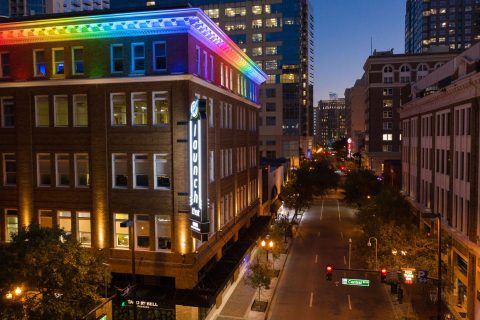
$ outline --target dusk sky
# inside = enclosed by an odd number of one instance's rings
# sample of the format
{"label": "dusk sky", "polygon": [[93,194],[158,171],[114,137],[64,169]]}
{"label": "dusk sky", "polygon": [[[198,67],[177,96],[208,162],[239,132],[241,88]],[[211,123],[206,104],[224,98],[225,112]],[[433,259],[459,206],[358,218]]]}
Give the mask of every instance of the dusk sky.
{"label": "dusk sky", "polygon": [[363,73],[363,65],[370,53],[370,39],[373,38],[373,48],[380,51],[394,49],[394,53],[404,53],[404,30],[405,0],[313,0],[315,15],[315,73],[314,106],[321,99],[328,99],[329,92],[336,92],[339,97],[343,97],[345,89],[354,85],[356,79],[360,78]]}

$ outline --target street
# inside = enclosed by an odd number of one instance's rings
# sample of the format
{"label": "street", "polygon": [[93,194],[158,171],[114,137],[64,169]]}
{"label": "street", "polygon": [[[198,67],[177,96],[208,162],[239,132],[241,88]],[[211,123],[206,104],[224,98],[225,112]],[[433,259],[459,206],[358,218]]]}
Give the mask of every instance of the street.
{"label": "street", "polygon": [[[333,198],[327,198],[323,200],[317,199],[312,207],[304,213],[299,230],[295,238],[275,295],[273,299],[268,319],[275,320],[310,319],[380,319],[385,320],[394,319],[392,307],[388,299],[384,286],[380,281],[380,274],[372,273],[334,270],[332,282],[326,280],[325,268],[326,264],[332,264],[334,268],[348,268],[348,239],[358,231],[354,223],[354,211]],[[341,277],[370,280],[370,287],[345,286],[341,284]],[[351,263],[351,268],[365,269],[365,265],[355,265],[353,257]]]}

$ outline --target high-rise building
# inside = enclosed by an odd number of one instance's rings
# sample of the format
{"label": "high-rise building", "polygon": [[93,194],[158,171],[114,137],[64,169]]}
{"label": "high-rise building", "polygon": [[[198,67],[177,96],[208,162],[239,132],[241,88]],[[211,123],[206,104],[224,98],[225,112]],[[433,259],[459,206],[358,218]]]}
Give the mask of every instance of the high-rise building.
{"label": "high-rise building", "polygon": [[[262,87],[262,109],[260,113],[260,146],[261,156],[269,158],[290,157],[299,155],[300,151],[305,152],[313,147],[313,63],[314,59],[313,44],[313,10],[309,0],[266,0],[256,1],[234,0],[189,0],[190,4],[195,7],[201,7],[230,37],[241,48],[268,74],[268,80]],[[111,9],[159,4],[159,1],[133,0],[111,0]],[[171,5],[180,1],[166,1]]]}
{"label": "high-rise building", "polygon": [[0,17],[8,17],[10,13],[9,12],[9,2],[7,1],[0,1]]}
{"label": "high-rise building", "polygon": [[102,10],[109,9],[110,5],[110,0],[3,0],[0,5],[0,15],[12,17],[29,16],[34,15],[84,11]]}
{"label": "high-rise building", "polygon": [[366,104],[365,99],[366,83],[364,78],[363,78],[356,81],[353,87],[346,89],[345,94],[346,125],[347,137],[351,138],[351,145],[353,153],[362,151],[364,145],[365,127],[365,114]]}
{"label": "high-rise building", "polygon": [[436,0],[427,1],[423,0],[406,0],[405,29],[405,53],[410,54],[434,51],[462,50],[471,46],[472,44],[480,39],[479,16],[480,5],[479,1],[465,0],[444,1]]}
{"label": "high-rise building", "polygon": [[[480,76],[479,68],[480,54],[480,44],[476,44],[412,86],[410,101],[402,106],[400,113],[402,129],[402,190],[423,229],[432,233],[437,231],[439,220],[442,227],[442,262],[448,272],[443,274],[444,282],[452,284],[443,286],[444,303],[448,306],[453,319],[480,319],[479,281],[480,277],[480,206],[479,200],[480,184],[479,163],[480,151],[479,120]],[[422,219],[422,213],[433,213],[440,214],[439,219]]]}
{"label": "high-rise building", "polygon": [[[0,23],[0,162],[0,242],[8,242],[19,227],[37,223],[44,227],[58,226],[79,240],[83,246],[99,249],[106,255],[115,279],[125,279],[131,271],[131,252],[135,247],[137,284],[162,284],[184,289],[198,288],[197,292],[218,294],[258,234],[258,226],[269,221],[258,217],[260,188],[258,145],[258,122],[260,86],[267,78],[265,73],[198,7],[170,10],[153,10],[94,15],[83,13],[59,18],[23,19]],[[216,266],[223,266],[212,279],[211,272]]]}
{"label": "high-rise building", "polygon": [[[346,128],[345,99],[343,98],[338,98],[334,100],[319,100],[316,114],[317,118],[315,122],[319,125],[316,129],[319,144],[326,146],[339,139],[346,137]],[[335,98],[336,96],[330,96]]]}
{"label": "high-rise building", "polygon": [[381,52],[374,51],[373,55],[369,56],[364,65],[364,78],[366,82],[365,96],[360,98],[366,100],[365,119],[365,142],[364,165],[378,174],[383,173],[385,162],[398,164],[398,171],[400,166],[400,151],[401,135],[398,111],[403,102],[408,96],[408,89],[411,83],[419,80],[455,56],[455,53],[428,53],[411,55],[395,54],[391,51]]}
{"label": "high-rise building", "polygon": [[9,17],[28,16],[33,15],[44,14],[48,12],[47,10],[48,4],[53,2],[53,0],[3,0],[4,2],[8,2],[9,8]]}

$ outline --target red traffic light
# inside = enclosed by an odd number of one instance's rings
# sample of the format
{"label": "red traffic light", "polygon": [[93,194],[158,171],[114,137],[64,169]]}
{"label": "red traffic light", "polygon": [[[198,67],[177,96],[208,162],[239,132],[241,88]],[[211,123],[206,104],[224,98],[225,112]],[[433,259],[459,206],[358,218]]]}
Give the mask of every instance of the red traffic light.
{"label": "red traffic light", "polygon": [[325,269],[326,273],[326,280],[331,281],[332,279],[333,266],[329,264],[327,264]]}
{"label": "red traffic light", "polygon": [[386,267],[382,267],[380,271],[381,275],[381,280],[383,283],[386,279],[388,272]]}
{"label": "red traffic light", "polygon": [[327,265],[326,267],[326,271],[328,272],[332,272],[333,271],[333,267],[331,265]]}

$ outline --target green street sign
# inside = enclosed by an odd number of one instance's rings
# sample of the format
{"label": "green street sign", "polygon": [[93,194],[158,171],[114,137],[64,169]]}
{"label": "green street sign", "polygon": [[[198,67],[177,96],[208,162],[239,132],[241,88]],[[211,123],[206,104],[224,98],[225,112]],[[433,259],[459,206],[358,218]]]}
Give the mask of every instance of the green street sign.
{"label": "green street sign", "polygon": [[342,285],[359,286],[368,287],[370,284],[370,280],[362,279],[356,279],[342,278]]}

